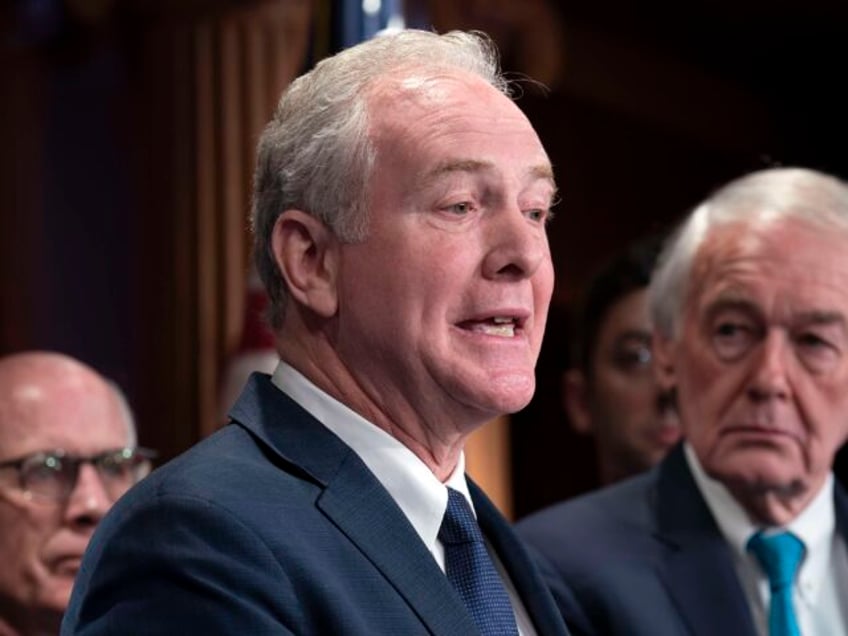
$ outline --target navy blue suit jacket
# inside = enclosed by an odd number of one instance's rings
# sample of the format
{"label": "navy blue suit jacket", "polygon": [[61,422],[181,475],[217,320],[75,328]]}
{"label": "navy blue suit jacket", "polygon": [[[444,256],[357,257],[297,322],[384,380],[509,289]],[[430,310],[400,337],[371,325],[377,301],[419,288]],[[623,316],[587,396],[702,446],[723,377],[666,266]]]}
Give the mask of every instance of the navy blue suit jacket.
{"label": "navy blue suit jacket", "polygon": [[[475,627],[458,596],[394,500],[350,448],[270,383],[268,376],[254,375],[231,413],[233,422],[146,478],[116,504],[98,528],[86,554],[63,625],[62,634],[174,634],[455,635],[475,634]],[[469,484],[482,529],[500,556],[540,634],[567,634],[566,628],[532,560],[505,520],[477,487]]]}
{"label": "navy blue suit jacket", "polygon": [[[539,553],[540,564],[568,625],[574,634],[645,636],[756,636],[753,620],[732,561],[732,553],[696,485],[684,457],[682,446],[677,446],[659,466],[645,474],[585,496],[553,506],[519,522],[518,534]],[[835,496],[838,532],[848,536],[848,497],[837,483]]]}

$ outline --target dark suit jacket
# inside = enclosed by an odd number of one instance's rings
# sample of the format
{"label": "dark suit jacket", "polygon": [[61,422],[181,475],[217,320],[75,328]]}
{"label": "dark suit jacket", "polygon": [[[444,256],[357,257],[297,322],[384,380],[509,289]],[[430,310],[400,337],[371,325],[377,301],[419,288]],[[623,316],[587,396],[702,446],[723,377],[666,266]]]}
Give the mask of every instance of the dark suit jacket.
{"label": "dark suit jacket", "polygon": [[[731,552],[696,485],[684,457],[682,446],[677,446],[659,466],[645,474],[591,494],[553,506],[519,522],[518,534],[540,553],[540,563],[572,634],[647,636],[755,636],[755,629],[744,592],[734,569]],[[848,536],[848,497],[837,483],[835,496],[838,532]]]}
{"label": "dark suit jacket", "polygon": [[[470,635],[477,632],[462,602],[398,506],[352,450],[270,383],[268,376],[254,375],[233,410],[230,424],[152,474],[117,503],[98,528],[84,560],[63,626],[63,634],[242,634],[367,635]],[[501,515],[477,487],[469,484],[482,529],[499,554],[540,634],[567,634],[552,599],[531,558]]]}

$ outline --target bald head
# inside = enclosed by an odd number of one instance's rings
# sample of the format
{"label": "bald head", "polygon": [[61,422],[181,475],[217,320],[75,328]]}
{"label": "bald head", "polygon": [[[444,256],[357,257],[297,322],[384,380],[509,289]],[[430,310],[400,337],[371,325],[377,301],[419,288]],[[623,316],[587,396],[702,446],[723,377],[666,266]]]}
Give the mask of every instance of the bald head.
{"label": "bald head", "polygon": [[20,481],[19,460],[42,453],[55,453],[59,456],[90,458],[135,445],[135,433],[128,406],[118,388],[89,367],[65,355],[47,352],[27,352],[0,358],[0,564],[0,634],[57,633],[81,558],[96,525],[116,498],[91,464],[81,465],[70,495],[60,500],[33,496]]}
{"label": "bald head", "polygon": [[124,445],[134,445],[135,431],[130,411],[120,390],[91,368],[75,359],[59,353],[35,351],[15,354],[0,358],[0,457],[9,456],[4,450],[9,444],[16,446],[32,434],[49,436],[55,427],[60,437],[96,435],[96,424],[86,418],[114,420],[121,422],[126,436]]}

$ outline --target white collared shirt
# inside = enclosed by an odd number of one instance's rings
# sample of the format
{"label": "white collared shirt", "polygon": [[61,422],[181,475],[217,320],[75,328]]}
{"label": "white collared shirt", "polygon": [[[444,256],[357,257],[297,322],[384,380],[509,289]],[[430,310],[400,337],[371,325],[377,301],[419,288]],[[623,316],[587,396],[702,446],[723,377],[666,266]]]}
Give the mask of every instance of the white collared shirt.
{"label": "white collared shirt", "polygon": [[[817,495],[798,516],[781,530],[789,530],[805,544],[806,552],[798,573],[793,590],[794,604],[801,634],[805,636],[848,636],[848,551],[841,535],[835,531],[835,515],[833,493],[834,482],[831,474]],[[732,549],[734,565],[748,600],[758,633],[762,636],[768,636],[768,607],[770,594],[768,580],[754,555],[746,550],[748,539],[762,528],[753,524],[745,511],[722,483],[707,476],[689,443],[684,446],[686,458],[697,485],[722,533]]]}
{"label": "white collared shirt", "polygon": [[[426,465],[408,448],[399,441],[317,387],[290,365],[281,360],[272,377],[272,383],[286,394],[337,436],[356,453],[396,502],[443,571],[445,567],[444,549],[437,537],[447,506],[447,486],[461,493],[474,511],[465,476],[465,459],[462,453],[455,470],[445,483],[440,482]],[[537,633],[515,588],[497,554],[487,543],[490,554],[508,593],[521,636],[533,636]]]}

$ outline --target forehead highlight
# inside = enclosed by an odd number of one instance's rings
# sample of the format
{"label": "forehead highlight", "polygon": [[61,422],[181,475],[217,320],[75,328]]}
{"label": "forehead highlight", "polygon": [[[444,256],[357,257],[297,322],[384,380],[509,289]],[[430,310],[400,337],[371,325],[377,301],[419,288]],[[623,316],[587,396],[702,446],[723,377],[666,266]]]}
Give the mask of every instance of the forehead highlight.
{"label": "forehead highlight", "polygon": [[[96,443],[98,436],[108,430],[118,431],[113,425],[120,420],[121,432],[131,444],[134,438],[134,428],[131,415],[118,391],[92,369],[74,360],[58,356],[27,356],[20,359],[0,362],[0,446],[5,454],[10,449],[63,445],[78,440]],[[92,417],[91,424],[100,423],[96,426],[85,427]]]}
{"label": "forehead highlight", "polygon": [[695,256],[687,302],[690,307],[711,310],[767,311],[762,302],[778,302],[774,308],[782,311],[786,319],[820,323],[837,321],[843,315],[843,305],[848,308],[848,235],[826,233],[821,226],[797,219],[783,219],[763,226],[739,222],[716,227],[705,239]]}

